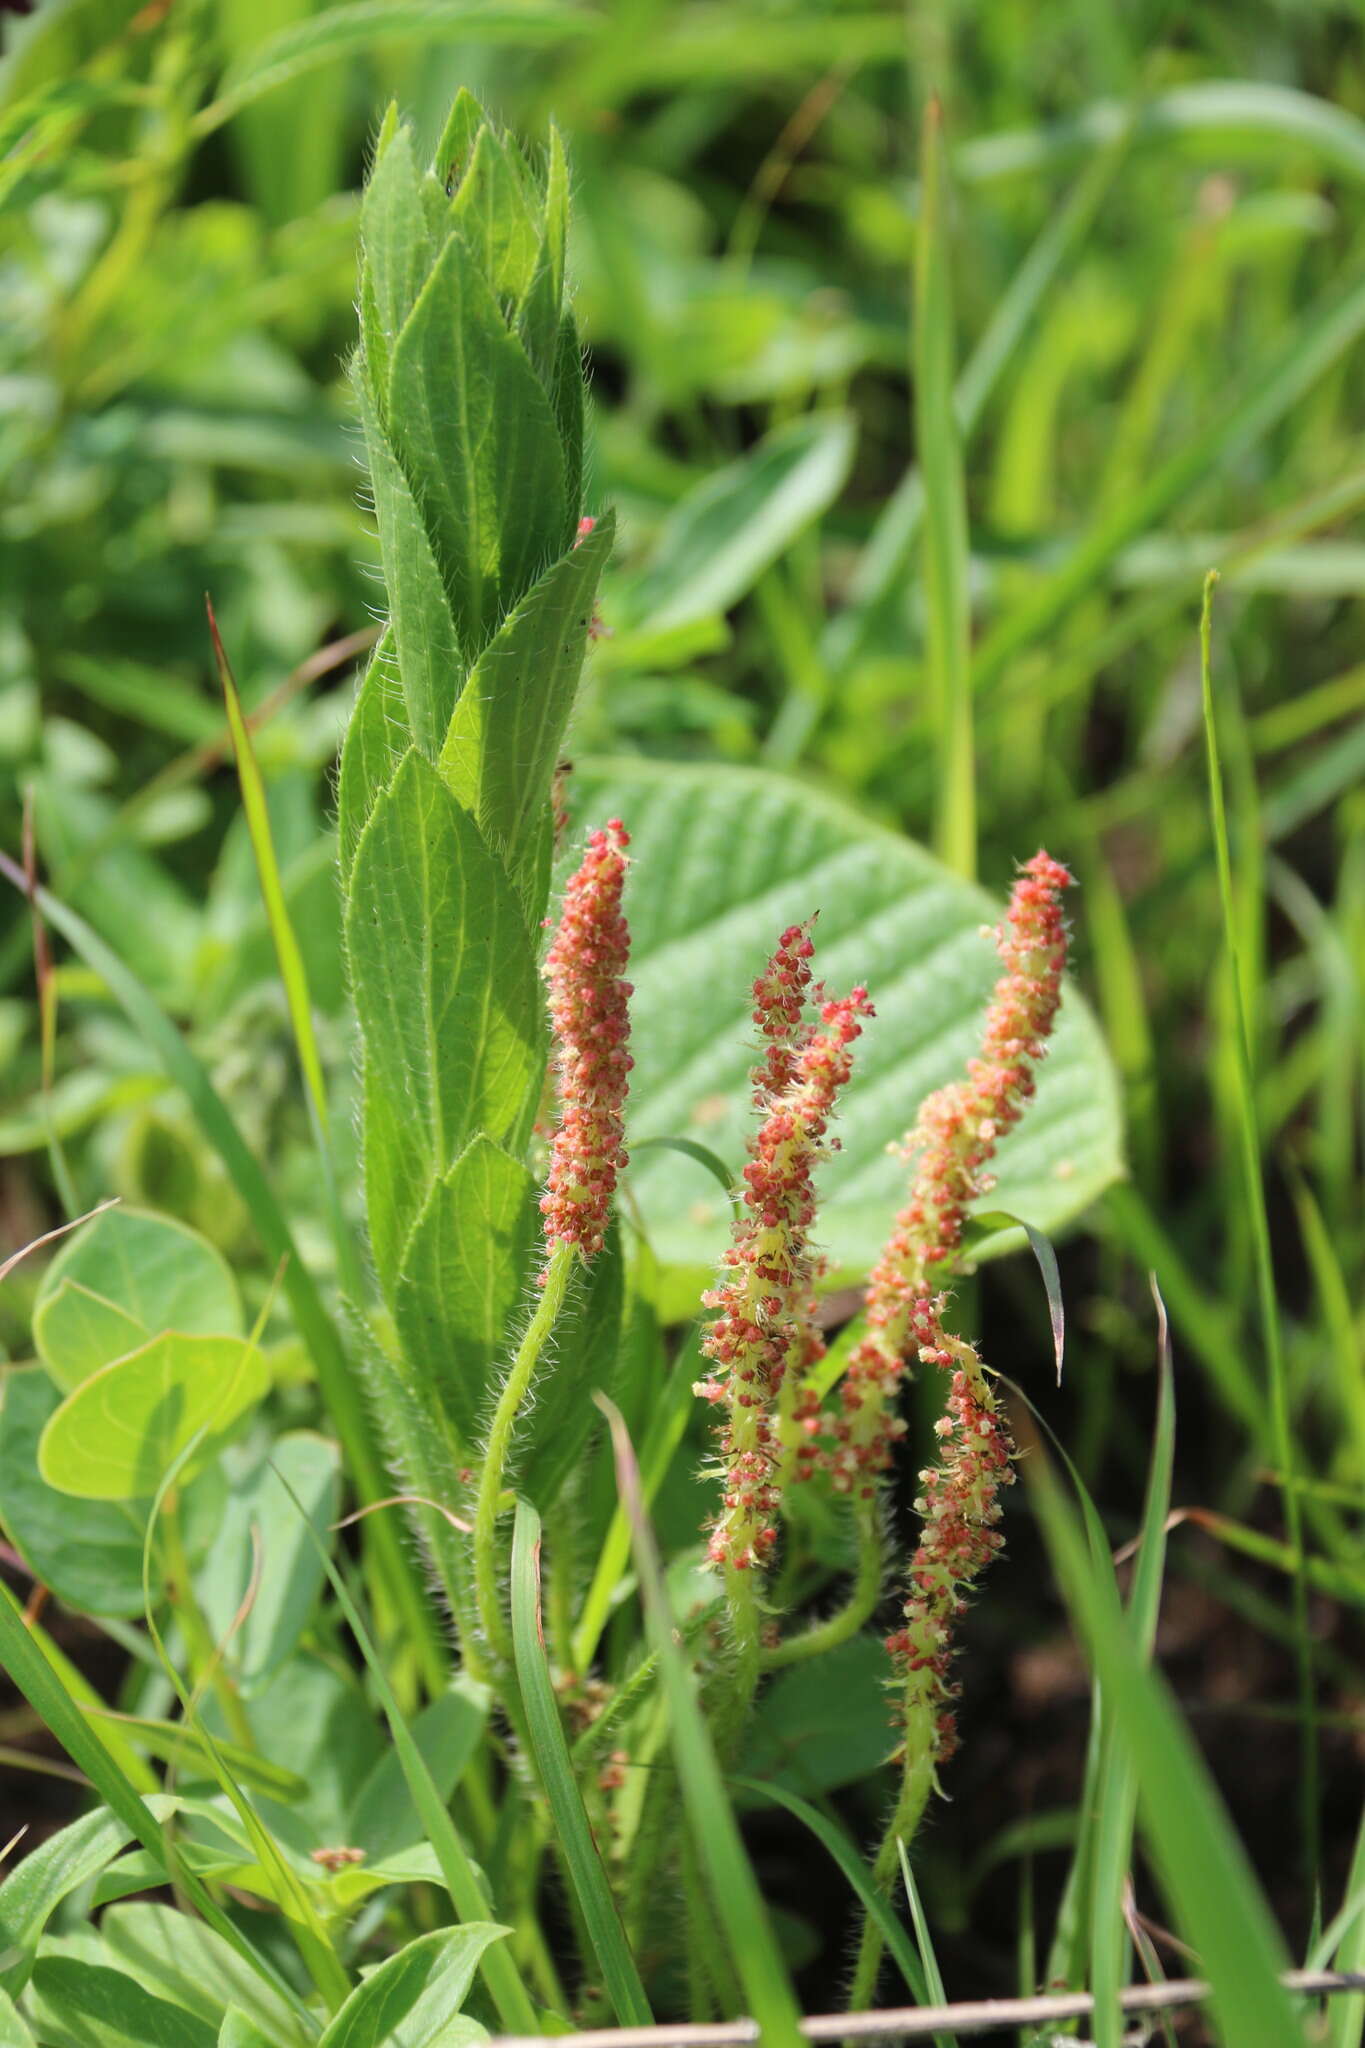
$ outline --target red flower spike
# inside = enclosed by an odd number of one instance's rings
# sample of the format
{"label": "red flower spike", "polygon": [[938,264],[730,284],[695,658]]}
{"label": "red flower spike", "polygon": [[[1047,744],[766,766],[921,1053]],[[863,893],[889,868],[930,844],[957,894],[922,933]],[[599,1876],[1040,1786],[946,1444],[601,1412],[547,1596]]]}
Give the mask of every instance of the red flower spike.
{"label": "red flower spike", "polygon": [[[810,928],[796,925],[784,932],[769,963],[754,983],[754,1016],[764,1051],[752,1074],[755,1104],[765,1115],[744,1169],[743,1211],[723,1259],[724,1275],[703,1303],[718,1312],[701,1347],[712,1368],[694,1391],[723,1412],[717,1435],[723,1504],[710,1533],[711,1560],[741,1570],[765,1567],[776,1544],[775,1520],[785,1482],[808,1471],[816,1454],[804,1416],[803,1380],[825,1350],[814,1320],[814,1284],[821,1266],[809,1237],[815,1217],[814,1171],[834,1145],[828,1131],[837,1096],[852,1071],[853,1046],[873,1008],[863,987],[833,1001],[812,985]],[[821,1002],[817,1021],[807,1017],[812,999]]]}
{"label": "red flower spike", "polygon": [[994,936],[1005,969],[988,1010],[980,1055],[968,1063],[967,1077],[938,1090],[925,1101],[905,1149],[916,1162],[910,1194],[869,1282],[866,1300],[868,1332],[852,1354],[842,1385],[842,1411],[827,1458],[835,1485],[843,1491],[863,1493],[888,1464],[904,1425],[894,1411],[899,1382],[917,1354],[926,1362],[947,1363],[933,1287],[958,1254],[968,1207],[994,1184],[986,1168],[1004,1134],[1019,1118],[1035,1087],[1033,1068],[1042,1059],[1060,1001],[1068,938],[1059,899],[1073,879],[1066,868],[1042,850],[1021,869],[1005,919]]}
{"label": "red flower spike", "polygon": [[918,1752],[926,1748],[937,1764],[948,1761],[958,1743],[952,1706],[958,1690],[950,1680],[954,1633],[972,1587],[1001,1548],[999,1492],[1014,1483],[1013,1443],[972,1348],[943,1332],[933,1303],[939,1361],[953,1374],[946,1412],[937,1428],[942,1442],[939,1464],[920,1475],[923,1492],[915,1504],[923,1519],[922,1534],[909,1569],[903,1626],[885,1642],[902,1689],[903,1730],[908,1745]]}
{"label": "red flower spike", "polygon": [[626,1164],[622,1114],[632,1062],[628,1049],[630,983],[624,979],[631,939],[620,907],[630,838],[619,819],[590,834],[583,862],[566,887],[562,914],[542,969],[549,986],[549,1011],[555,1042],[560,1116],[553,1140],[547,1191],[540,1203],[548,1247],[575,1243],[585,1259],[602,1250],[618,1171]]}

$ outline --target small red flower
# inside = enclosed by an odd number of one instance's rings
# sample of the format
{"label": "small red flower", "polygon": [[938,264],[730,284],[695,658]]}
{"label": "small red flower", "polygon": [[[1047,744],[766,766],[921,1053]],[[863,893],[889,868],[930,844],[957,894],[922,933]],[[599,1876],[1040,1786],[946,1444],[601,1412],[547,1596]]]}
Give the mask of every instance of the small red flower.
{"label": "small red flower", "polygon": [[553,1140],[547,1191],[540,1203],[548,1245],[575,1244],[586,1259],[602,1250],[617,1174],[625,1165],[623,1110],[632,1062],[628,1049],[630,983],[624,979],[631,936],[620,906],[630,838],[620,819],[590,834],[583,862],[566,887],[562,914],[543,967],[550,993],[549,1012],[556,1045],[560,1118]]}

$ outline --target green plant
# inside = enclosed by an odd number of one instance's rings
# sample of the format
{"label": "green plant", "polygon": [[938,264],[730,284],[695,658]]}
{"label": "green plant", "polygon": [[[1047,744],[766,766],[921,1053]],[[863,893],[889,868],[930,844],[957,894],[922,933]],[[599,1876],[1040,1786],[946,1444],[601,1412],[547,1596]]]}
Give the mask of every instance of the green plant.
{"label": "green plant", "polygon": [[[30,1914],[16,1945],[38,1963],[19,1991],[39,2039],[86,2038],[100,2008],[136,2037],[197,2021],[226,2040],[399,2037],[750,2005],[774,2036],[793,2027],[792,1925],[772,1914],[729,1800],[773,1800],[827,1846],[868,1914],[857,1992],[871,1998],[882,1935],[914,1997],[935,1979],[913,1886],[920,1966],[882,1888],[895,1880],[946,1740],[940,1631],[993,1541],[994,1488],[1008,1472],[1007,1438],[974,1352],[944,1327],[936,1287],[964,1254],[1017,1218],[1059,1230],[1120,1173],[1116,1087],[1092,1021],[1073,991],[1039,1093],[1000,1156],[999,1208],[965,1239],[903,1225],[874,1279],[869,1321],[825,1344],[813,1284],[858,1283],[877,1260],[901,1174],[884,1146],[925,1102],[920,1132],[961,1177],[958,1208],[978,1195],[980,1161],[953,1150],[971,1121],[1005,1122],[1011,1091],[984,1096],[951,1080],[976,1043],[991,965],[977,928],[989,908],[910,844],[802,781],[756,766],[683,765],[666,757],[689,727],[687,674],[655,677],[664,742],[650,732],[639,668],[714,647],[736,615],[736,664],[781,674],[785,694],[762,744],[773,766],[842,763],[848,784],[928,810],[866,737],[869,701],[918,632],[886,602],[923,504],[938,843],[967,872],[978,854],[963,794],[1010,756],[1037,765],[1040,727],[1024,687],[1039,623],[1073,621],[1079,695],[1104,564],[1187,486],[1192,456],[1125,501],[1120,473],[1137,462],[1166,358],[1154,359],[1105,486],[1109,505],[1063,572],[1015,609],[1007,555],[982,601],[1003,614],[972,662],[963,516],[972,431],[1005,345],[967,361],[954,415],[947,152],[930,117],[918,235],[924,497],[895,497],[819,645],[811,623],[856,539],[832,513],[822,561],[811,519],[828,512],[849,473],[847,393],[822,382],[774,406],[770,430],[723,469],[707,421],[718,390],[639,316],[631,399],[584,461],[580,350],[566,294],[563,152],[552,139],[536,168],[462,96],[428,171],[391,116],[363,210],[362,348],[355,367],[390,614],[351,717],[337,794],[347,958],[364,1059],[355,1159],[339,951],[327,938],[331,849],[220,659],[246,828],[227,869],[245,901],[255,868],[265,913],[227,973],[285,996],[258,1044],[293,1045],[305,1087],[211,1076],[165,1013],[188,1016],[203,1053],[209,999],[160,970],[139,981],[109,942],[119,896],[34,900],[194,1107],[162,1167],[161,1202],[227,1244],[234,1272],[169,1216],[114,1211],[89,1225],[41,1280],[33,1331],[40,1364],[10,1375],[0,1469],[6,1531],[44,1584],[97,1617],[132,1654],[122,1717],[81,1718],[90,1688],[42,1633],[4,1625],[6,1662],[141,1846],[70,1843],[100,1932]],[[1150,1648],[1155,1580],[1118,1616],[1092,1522],[1093,1582],[1056,1538],[1101,1684],[1094,1761],[1050,1972],[1112,1994],[1129,1966],[1120,1915],[1139,1778],[1150,1842],[1181,1930],[1205,1949],[1231,2033],[1286,2038],[1287,2010],[1262,1983],[1239,1999],[1237,1942],[1266,1930],[1158,1690],[1133,1678]],[[929,1577],[893,1640],[908,1726],[898,1795],[884,1770],[889,1667],[871,1625],[898,1553],[879,1494],[890,1410],[882,1387],[869,1416],[872,1491],[849,1510],[840,1466],[865,1414],[843,1392],[898,1378],[906,1337],[960,1373],[929,1506],[967,1504],[960,1556],[934,1513],[912,1564]],[[820,961],[838,985],[860,987],[784,1039],[767,1025],[758,1136],[750,1137],[746,985],[818,904]],[[1086,926],[1130,1077],[1149,1055],[1122,908],[1074,801],[1068,833],[1086,850]],[[1341,1518],[1294,1472],[1279,1472],[1303,1522],[1279,1550],[1225,1518],[1228,1541],[1337,1596],[1358,1584]],[[1235,395],[1208,453],[1236,454],[1343,346],[1356,316],[1348,289],[1304,351]],[[1153,1251],[1218,1389],[1258,1442],[1255,1367],[1167,1243]],[[1254,789],[1236,728],[1226,918],[1254,1015],[1257,963]],[[363,9],[237,69],[182,133],[200,134],[379,20]],[[583,518],[582,479],[624,472],[637,537],[655,500],[680,500],[635,576],[612,569],[609,521]],[[144,1959],[190,1954],[193,1922],[132,1923],[113,1895],[170,1876],[228,1948],[196,1972]],[[1222,1039],[1228,1127],[1255,1207],[1255,1047],[1240,1020]],[[1133,138],[1121,132],[1038,254],[1029,290],[1041,294]],[[582,203],[603,253],[632,248],[600,144],[584,134]],[[1306,1237],[1343,1357],[1355,1342],[1334,1243],[1302,1190]],[[690,1480],[706,1448],[694,1377],[725,1424],[719,1448],[734,1502]],[[630,67],[600,43],[565,61],[562,76],[628,95]],[[1276,1369],[1278,1466],[1292,1408],[1332,1401],[1300,1364]],[[883,1803],[893,1820],[866,1866],[827,1807],[834,1790],[869,1838]],[[1130,1187],[1100,1212],[1140,1249],[1152,1215]],[[601,579],[608,637],[585,699],[579,673]],[[364,1519],[354,1556],[330,1535],[344,1479]],[[620,980],[635,983],[623,1161]],[[677,1343],[668,1332],[692,1316],[719,1259],[720,1311]],[[725,1192],[779,1193],[779,1226],[743,1203],[732,1237]],[[659,462],[672,407],[687,421],[688,459]],[[63,991],[99,1016],[98,988],[64,967]],[[756,1415],[737,1400],[734,1366],[765,1381]],[[1144,1538],[1153,1554],[1166,1504],[1159,1465]],[[583,304],[612,347],[590,261]],[[556,1043],[567,1119],[543,1091]],[[907,1419],[921,1441],[933,1428],[931,1391]],[[934,1913],[932,1837],[914,1845]],[[783,1243],[771,1297],[749,1282]],[[612,1454],[591,1391],[614,1401]],[[837,1088],[843,1151],[824,1157]],[[672,1828],[675,1770],[692,1832]]]}

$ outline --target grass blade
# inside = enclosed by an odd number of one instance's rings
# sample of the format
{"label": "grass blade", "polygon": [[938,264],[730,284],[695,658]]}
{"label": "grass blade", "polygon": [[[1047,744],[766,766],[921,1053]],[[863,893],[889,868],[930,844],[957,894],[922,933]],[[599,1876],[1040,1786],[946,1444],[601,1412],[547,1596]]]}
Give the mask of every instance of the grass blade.
{"label": "grass blade", "polygon": [[558,1842],[609,2000],[621,2026],[651,2026],[653,2017],[591,1830],[574,1774],[550,1677],[542,1633],[540,1586],[541,1521],[530,1502],[517,1500],[511,1559],[511,1604],[514,1657],[528,1733],[538,1773],[549,1804]]}
{"label": "grass blade", "polygon": [[[489,1900],[400,1707],[383,1662],[356,1605],[297,1494],[277,1466],[272,1469],[297,1508],[310,1541],[316,1549],[344,1617],[365,1662],[386,1719],[405,1782],[436,1857],[458,1917],[463,1922],[485,1923],[492,1917]],[[510,2033],[533,2034],[539,2031],[534,2008],[505,1944],[495,1943],[481,1956],[480,1969],[501,2022]]]}
{"label": "grass blade", "polygon": [[[681,1442],[693,1409],[692,1370],[699,1353],[700,1331],[695,1329],[674,1363],[663,1397],[655,1405],[639,1462],[644,1507],[649,1508]],[[614,1595],[630,1556],[632,1526],[623,1500],[613,1513],[572,1644],[575,1669],[585,1674],[590,1670],[611,1609]]]}
{"label": "grass blade", "polygon": [[973,880],[976,866],[975,784],[970,649],[969,542],[961,441],[953,393],[954,338],[942,107],[936,96],[926,108],[922,145],[922,200],[915,259],[914,379],[915,427],[925,498],[926,671],[937,749],[934,849],[951,869]]}
{"label": "grass blade", "polygon": [[1087,1543],[1039,1445],[1023,1467],[1062,1591],[1089,1652],[1122,1752],[1129,1759],[1139,1786],[1147,1842],[1182,1932],[1195,1945],[1210,1983],[1220,2039],[1239,2048],[1302,2048],[1302,2035],[1276,1974],[1287,1965],[1282,1941],[1226,1812],[1161,1677],[1147,1666],[1119,1603],[1112,1571]]}
{"label": "grass blade", "polygon": [[[344,1349],[262,1169],[202,1065],[154,997],[85,920],[41,887],[34,893],[44,916],[104,983],[172,1081],[183,1092],[205,1137],[220,1157],[249,1212],[268,1262],[283,1267],[282,1285],[301,1336],[312,1359],[329,1417],[343,1446],[356,1489],[365,1503],[382,1499],[390,1493],[360,1391]],[[394,1527],[382,1517],[373,1517],[373,1554],[387,1593],[402,1620],[407,1641],[419,1652],[427,1684],[436,1690],[445,1682],[446,1659],[429,1605]],[[0,876],[27,894],[22,868],[0,852]]]}
{"label": "grass blade", "polygon": [[765,2048],[800,2048],[799,2008],[728,1798],[697,1696],[694,1675],[679,1650],[656,1547],[643,1504],[639,1469],[621,1413],[600,1393],[593,1396],[610,1424],[621,1492],[628,1513],[648,1630],[657,1655],[670,1718],[670,1733],[685,1808],[717,1916],[753,2018],[759,2027]]}
{"label": "grass blade", "polygon": [[0,1583],[0,1665],[130,1835],[146,1848],[168,1879],[182,1890],[208,1924],[231,1945],[235,1952],[282,1996],[313,2033],[313,2025],[296,1994],[216,1904],[200,1880],[173,1854],[161,1825],[107,1747],[93,1731],[30,1635],[18,1604],[8,1587]]}
{"label": "grass blade", "polygon": [[[939,2006],[947,2005],[946,1991],[904,1841],[898,1838],[897,1847],[902,1879],[911,1915],[923,1970],[932,2003]],[[935,2036],[936,2042],[948,2044],[948,2048],[955,2048],[955,2037],[950,2034]]]}
{"label": "grass blade", "polygon": [[898,1968],[914,2003],[921,2006],[930,2000],[922,1965],[902,1925],[883,1893],[872,1883],[867,1863],[846,1833],[816,1807],[778,1784],[740,1776],[731,1780],[737,1787],[780,1806],[801,1822],[829,1853],[849,1883],[864,1909],[876,1919],[890,1955]]}
{"label": "grass blade", "polygon": [[342,1283],[352,1301],[363,1301],[363,1282],[351,1233],[342,1214],[329,1128],[327,1096],[304,960],[292,923],[273,841],[267,795],[231,666],[221,639],[211,600],[206,600],[208,622],[223,695],[245,818],[256,864],[264,909],[275,953],[303,1078]]}
{"label": "grass blade", "polygon": [[[1119,2002],[1126,1949],[1123,1892],[1131,1861],[1138,1789],[1131,1758],[1117,1750],[1111,1715],[1102,1728],[1090,1906],[1090,1980],[1096,2003],[1093,2027],[1097,2048],[1118,2048],[1125,2027]],[[1175,1422],[1168,1326],[1163,1305],[1153,1284],[1159,1319],[1158,1358],[1158,1403],[1151,1463],[1128,1615],[1134,1639],[1143,1658],[1150,1659],[1154,1642],[1164,1564],[1174,1454]]]}
{"label": "grass blade", "polygon": [[1365,278],[1356,274],[1332,289],[1238,392],[1227,407],[1150,475],[1145,485],[1088,530],[1086,536],[1062,565],[1001,619],[980,646],[974,663],[977,694],[993,690],[1016,655],[1048,633],[1100,579],[1122,547],[1156,523],[1190,488],[1259,439],[1365,331]]}
{"label": "grass blade", "polygon": [[1293,1580],[1293,1618],[1301,1727],[1303,1848],[1307,1875],[1314,1880],[1317,1866],[1317,1739],[1301,1502],[1292,1481],[1297,1469],[1291,1427],[1289,1386],[1284,1354],[1260,1151],[1251,1020],[1247,1014],[1238,913],[1225,804],[1211,654],[1213,594],[1217,579],[1215,572],[1206,579],[1200,629],[1201,682],[1210,803],[1234,1040],[1237,1121],[1246,1212],[1251,1229],[1257,1298],[1266,1365],[1274,1456],[1282,1481],[1286,1532],[1298,1565]]}

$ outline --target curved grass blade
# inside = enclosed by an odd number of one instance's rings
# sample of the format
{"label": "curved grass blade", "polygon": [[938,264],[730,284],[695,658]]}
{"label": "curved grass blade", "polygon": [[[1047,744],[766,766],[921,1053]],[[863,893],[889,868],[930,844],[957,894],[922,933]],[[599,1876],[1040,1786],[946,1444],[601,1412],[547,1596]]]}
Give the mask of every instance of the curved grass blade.
{"label": "curved grass blade", "polygon": [[1291,1481],[1296,1471],[1287,1366],[1285,1359],[1261,1156],[1251,1019],[1248,1015],[1237,902],[1232,865],[1220,753],[1218,710],[1212,675],[1212,608],[1217,572],[1206,578],[1200,628],[1200,666],[1210,808],[1223,927],[1224,959],[1234,1030],[1235,1109],[1246,1214],[1250,1225],[1257,1299],[1269,1394],[1271,1442],[1283,1483],[1284,1524],[1296,1562],[1292,1601],[1300,1723],[1303,1850],[1307,1877],[1317,1881],[1317,1755],[1316,1712],[1301,1501]]}
{"label": "curved grass blade", "polygon": [[697,1697],[694,1674],[680,1652],[658,1556],[643,1502],[640,1472],[621,1412],[601,1393],[593,1395],[610,1426],[622,1498],[628,1515],[648,1630],[657,1656],[670,1720],[669,1731],[686,1812],[717,1916],[754,2021],[759,2025],[764,2048],[801,2048],[799,2008],[724,1786],[724,1782]]}
{"label": "curved grass blade", "polygon": [[781,1806],[804,1825],[833,1858],[863,1906],[879,1924],[888,1952],[900,1971],[914,2004],[929,2004],[929,1992],[922,1965],[901,1922],[882,1893],[872,1884],[867,1864],[846,1832],[810,1803],[775,1783],[738,1776],[729,1781],[747,1792]]}
{"label": "curved grass blade", "polygon": [[1208,1978],[1220,2038],[1238,2048],[1302,2048],[1302,2034],[1277,1974],[1287,1966],[1282,1941],[1230,1822],[1163,1680],[1146,1665],[1121,1608],[1108,1557],[1098,1558],[1083,1538],[1049,1461],[1038,1444],[1022,1466],[1064,1597],[1087,1647],[1120,1743],[1138,1781],[1147,1841],[1182,1931],[1197,1949]]}
{"label": "curved grass blade", "polygon": [[[682,1440],[693,1408],[692,1365],[699,1356],[700,1330],[695,1328],[675,1361],[662,1397],[656,1401],[638,1463],[645,1509],[650,1506]],[[586,1674],[591,1668],[619,1584],[631,1554],[631,1528],[627,1507],[622,1499],[614,1511],[574,1635],[572,1647],[576,1670]]]}
{"label": "curved grass blade", "polygon": [[921,154],[922,188],[914,271],[914,389],[916,441],[920,454],[925,506],[924,563],[927,678],[933,707],[936,754],[934,848],[943,863],[970,881],[976,873],[975,783],[970,642],[969,546],[962,444],[953,394],[954,342],[942,106],[934,97],[926,110]]}
{"label": "curved grass blade", "polygon": [[334,1156],[330,1141],[327,1096],[304,960],[291,919],[273,840],[266,789],[211,600],[206,598],[208,623],[222,690],[246,823],[254,855],[265,913],[275,953],[302,1074],[342,1285],[355,1302],[363,1301],[363,1282],[353,1240],[342,1213]]}
{"label": "curved grass blade", "polygon": [[[1093,2025],[1097,2048],[1118,2048],[1125,2030],[1118,1995],[1123,1987],[1123,1961],[1126,1949],[1123,1892],[1131,1861],[1138,1789],[1131,1757],[1116,1752],[1111,1716],[1102,1727],[1090,1905],[1090,1980],[1096,2003]],[[1150,1660],[1154,1644],[1164,1563],[1174,1455],[1175,1419],[1168,1326],[1164,1306],[1153,1280],[1152,1289],[1158,1312],[1158,1406],[1139,1546],[1128,1612],[1134,1639],[1143,1660]]]}
{"label": "curved grass blade", "polygon": [[535,1765],[549,1804],[559,1846],[611,2005],[621,2026],[650,2026],[653,2016],[594,1841],[573,1770],[548,1669],[541,1622],[540,1573],[541,1520],[535,1508],[524,1499],[517,1500],[511,1559],[511,1614],[515,1665]]}
{"label": "curved grass blade", "polygon": [[[279,1467],[273,1467],[282,1486],[293,1500],[369,1672],[386,1719],[403,1776],[442,1873],[442,1877],[461,1922],[484,1923],[496,1918],[478,1873],[465,1848],[400,1707],[383,1662],[347,1586],[307,1514],[307,1509]],[[482,1955],[479,1968],[503,2026],[510,2033],[527,2035],[539,2033],[535,2009],[504,1943],[495,1943]]]}
{"label": "curved grass blade", "polygon": [[[345,1351],[308,1270],[299,1257],[290,1229],[262,1170],[205,1069],[150,992],[85,920],[41,887],[35,895],[44,915],[103,982],[174,1084],[182,1090],[205,1136],[218,1154],[250,1214],[267,1260],[284,1265],[282,1285],[300,1334],[312,1358],[324,1402],[343,1447],[356,1489],[366,1502],[386,1497],[389,1491],[364,1404]],[[391,1601],[402,1616],[406,1639],[418,1651],[427,1683],[435,1689],[445,1682],[446,1659],[427,1599],[395,1528],[382,1516],[366,1524],[373,1532],[374,1557]],[[27,894],[22,868],[0,852],[0,876]]]}
{"label": "curved grass blade", "polygon": [[312,2034],[313,2026],[298,1996],[217,1905],[200,1880],[172,1853],[160,1824],[111,1753],[90,1728],[29,1633],[18,1604],[7,1585],[0,1583],[0,1664],[52,1734],[130,1834],[148,1851],[167,1878],[181,1889],[208,1924],[229,1943],[237,1954],[284,1998]]}

